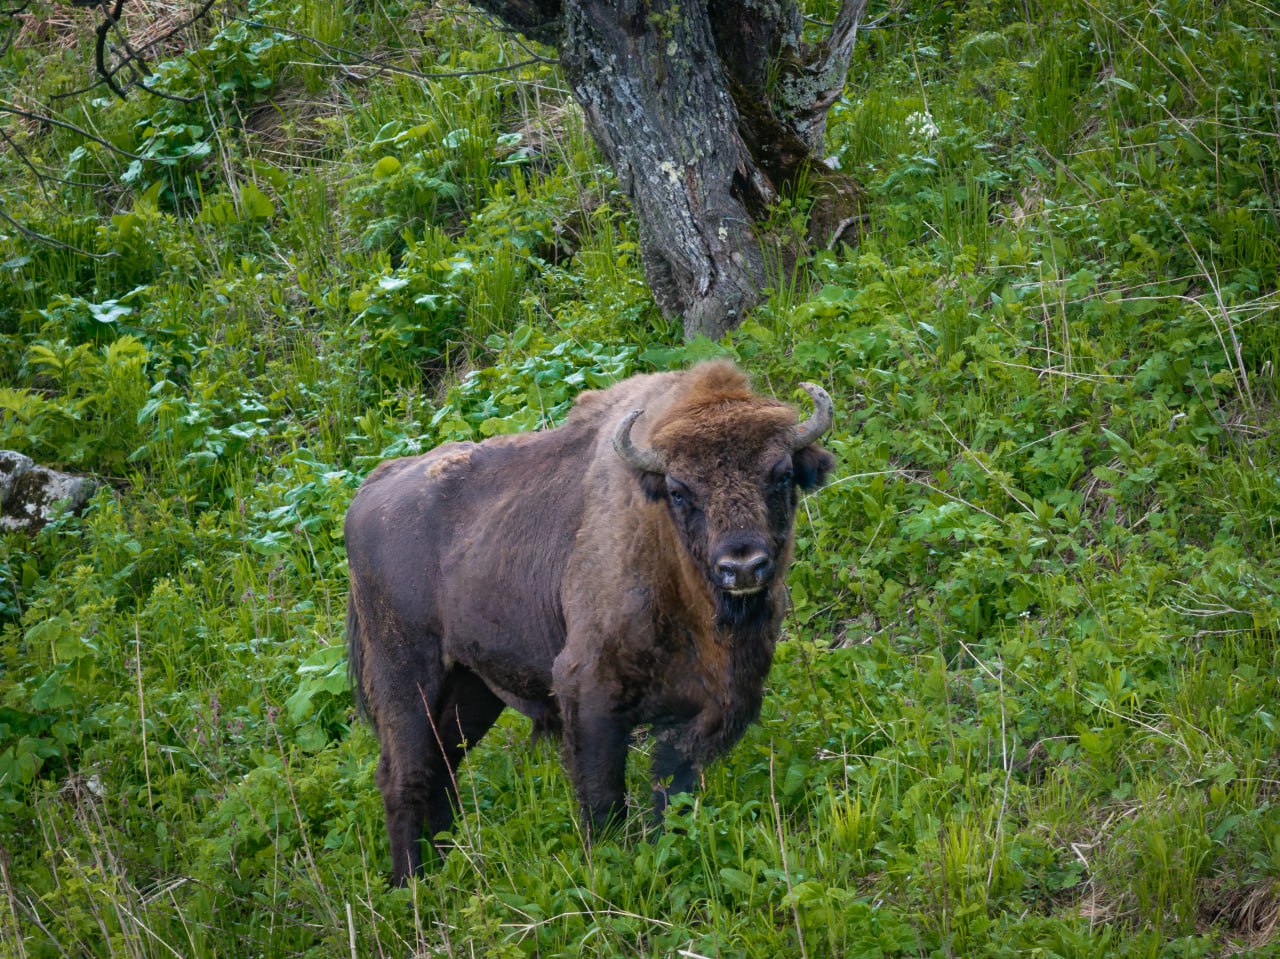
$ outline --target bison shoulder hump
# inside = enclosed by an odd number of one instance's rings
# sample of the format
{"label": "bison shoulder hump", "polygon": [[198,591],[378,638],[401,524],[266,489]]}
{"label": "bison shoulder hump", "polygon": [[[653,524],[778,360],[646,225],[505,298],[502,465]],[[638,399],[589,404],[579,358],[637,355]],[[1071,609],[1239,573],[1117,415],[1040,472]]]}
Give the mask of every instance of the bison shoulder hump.
{"label": "bison shoulder hump", "polygon": [[477,444],[467,443],[455,445],[453,449],[441,447],[421,465],[422,476],[431,482],[440,479],[451,473],[465,470],[470,465],[473,452]]}
{"label": "bison shoulder hump", "polygon": [[394,459],[382,462],[366,477],[356,497],[356,502],[365,504],[412,489],[435,484],[443,478],[463,471],[468,467],[477,444],[467,442],[446,444],[420,456]]}

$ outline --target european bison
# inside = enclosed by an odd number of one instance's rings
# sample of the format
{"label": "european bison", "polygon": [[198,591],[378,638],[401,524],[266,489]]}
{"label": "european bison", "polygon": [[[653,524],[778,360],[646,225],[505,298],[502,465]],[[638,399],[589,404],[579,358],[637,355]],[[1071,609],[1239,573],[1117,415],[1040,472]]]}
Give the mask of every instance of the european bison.
{"label": "european bison", "polygon": [[424,822],[433,836],[451,826],[456,795],[455,773],[468,747],[477,743],[507,705],[534,719],[535,728],[563,732],[563,757],[589,830],[599,829],[622,810],[626,751],[633,727],[651,726],[654,805],[660,816],[669,795],[691,789],[702,766],[729,749],[757,716],[786,604],[784,574],[791,559],[798,491],[819,487],[835,461],[817,442],[832,424],[833,404],[822,388],[804,384],[817,409],[800,425],[792,407],[753,392],[746,376],[729,362],[713,360],[685,372],[636,376],[603,391],[582,393],[563,426],[543,432],[441,446],[424,455],[384,462],[365,480],[347,513],[345,531],[351,586],[347,626],[353,684],[381,739],[377,779],[386,809],[395,883],[421,871]]}

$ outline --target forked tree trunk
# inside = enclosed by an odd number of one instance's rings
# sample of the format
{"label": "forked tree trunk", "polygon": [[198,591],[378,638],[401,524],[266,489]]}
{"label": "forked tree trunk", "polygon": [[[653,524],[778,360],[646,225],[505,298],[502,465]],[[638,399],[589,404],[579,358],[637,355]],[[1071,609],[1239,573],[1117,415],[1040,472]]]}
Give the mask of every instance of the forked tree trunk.
{"label": "forked tree trunk", "polygon": [[686,336],[719,336],[739,323],[768,280],[757,225],[783,188],[807,171],[817,172],[827,194],[847,199],[856,194],[850,182],[839,183],[821,163],[826,114],[843,87],[854,37],[867,0],[845,0],[824,41],[808,44],[801,40],[802,17],[793,0],[474,0],[514,29],[538,40],[559,43],[562,66],[594,136],[629,195],[640,226],[643,261],[651,290],[664,313],[683,316]]}

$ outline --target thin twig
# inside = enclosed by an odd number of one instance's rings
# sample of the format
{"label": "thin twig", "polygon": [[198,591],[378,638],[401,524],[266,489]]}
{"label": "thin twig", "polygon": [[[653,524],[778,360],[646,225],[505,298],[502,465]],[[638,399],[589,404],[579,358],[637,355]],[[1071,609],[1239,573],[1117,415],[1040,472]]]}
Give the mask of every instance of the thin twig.
{"label": "thin twig", "polygon": [[24,110],[5,102],[0,102],[0,113],[7,113],[28,119],[38,123],[47,123],[76,133],[122,156],[135,160],[146,160],[149,158],[131,152],[120,147],[101,137],[91,133],[83,128],[67,121],[43,114],[39,114]]}
{"label": "thin twig", "polygon": [[351,959],[358,959],[356,932],[354,922],[352,908],[350,901],[346,901],[345,904],[349,938],[349,946]]}
{"label": "thin twig", "polygon": [[110,89],[121,99],[125,99],[125,94],[116,83],[114,79],[114,72],[107,69],[105,61],[105,48],[107,34],[118,21],[123,11],[124,0],[117,0],[113,10],[106,12],[107,0],[102,0],[102,6],[105,14],[103,19],[96,28],[95,59],[96,71]]}
{"label": "thin twig", "polygon": [[935,414],[934,418],[940,423],[952,439],[967,455],[978,466],[1016,503],[1031,516],[1035,517],[1035,512],[1032,506],[1027,503],[960,439],[956,435],[940,415]]}
{"label": "thin twig", "polygon": [[795,927],[798,937],[801,959],[808,959],[804,934],[792,883],[782,823],[781,811],[776,795],[774,751],[771,744],[769,762],[770,784],[770,798],[774,814],[779,850],[782,860],[784,878],[786,883]]}
{"label": "thin twig", "polygon": [[59,177],[38,168],[23,148],[6,131],[0,130],[0,137],[7,145],[11,147],[21,162],[30,169],[37,179],[43,193],[45,182],[53,182],[65,185],[90,189],[100,189],[104,184],[100,182],[95,182],[75,180]]}
{"label": "thin twig", "polygon": [[560,61],[540,56],[517,31],[494,16],[486,14],[478,17],[476,9],[470,8],[453,8],[451,12],[455,15],[477,19],[481,20],[489,29],[505,36],[526,53],[529,57],[537,59],[545,63],[556,63]]}
{"label": "thin twig", "polygon": [[0,219],[2,219],[29,239],[58,248],[96,259],[104,259],[119,255],[117,252],[97,253],[85,250],[50,236],[38,232],[27,227],[4,212],[0,210]]}
{"label": "thin twig", "polygon": [[148,742],[143,680],[142,676],[143,670],[140,634],[140,627],[135,620],[135,663],[139,701],[140,722],[142,745],[142,752],[149,809],[154,809],[148,753]]}

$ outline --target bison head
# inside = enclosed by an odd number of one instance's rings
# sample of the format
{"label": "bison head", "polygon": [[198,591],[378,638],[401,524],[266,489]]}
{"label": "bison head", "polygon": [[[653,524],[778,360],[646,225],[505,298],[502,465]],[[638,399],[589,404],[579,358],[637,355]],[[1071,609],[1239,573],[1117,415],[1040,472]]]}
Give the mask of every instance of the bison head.
{"label": "bison head", "polygon": [[770,588],[790,560],[791,533],[799,492],[821,486],[835,461],[817,442],[832,424],[834,406],[826,391],[812,384],[802,384],[815,404],[814,414],[798,425],[793,408],[753,392],[745,376],[729,363],[714,363],[698,369],[703,376],[650,427],[648,445],[639,446],[630,433],[642,410],[631,411],[619,424],[613,438],[615,450],[638,474],[644,492],[651,500],[663,501],[682,544],[711,587],[721,618],[740,619],[762,609]]}

